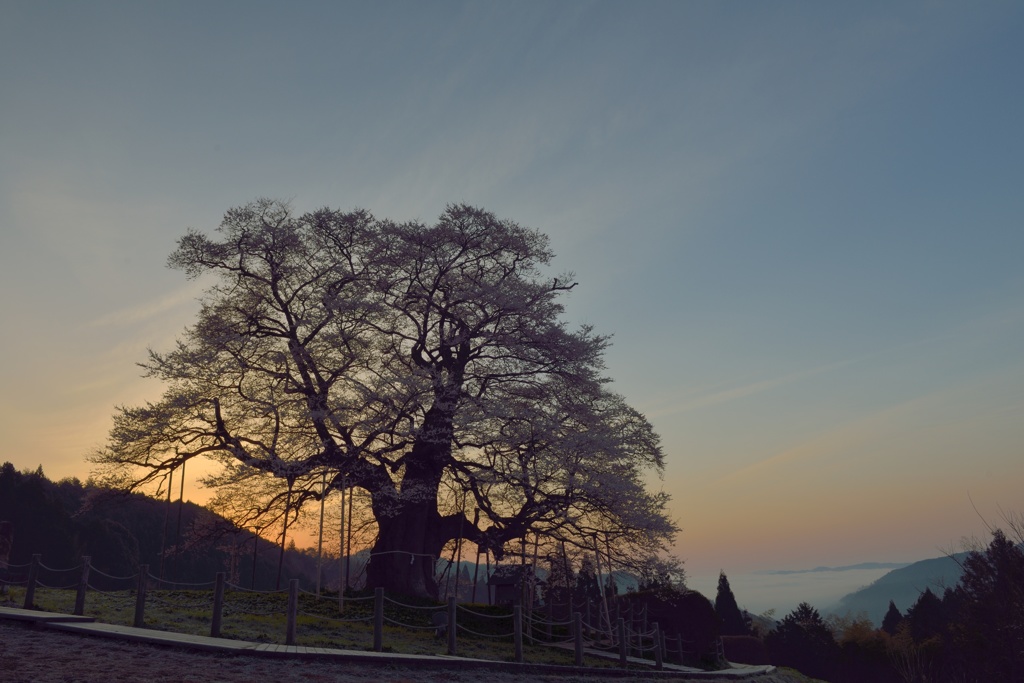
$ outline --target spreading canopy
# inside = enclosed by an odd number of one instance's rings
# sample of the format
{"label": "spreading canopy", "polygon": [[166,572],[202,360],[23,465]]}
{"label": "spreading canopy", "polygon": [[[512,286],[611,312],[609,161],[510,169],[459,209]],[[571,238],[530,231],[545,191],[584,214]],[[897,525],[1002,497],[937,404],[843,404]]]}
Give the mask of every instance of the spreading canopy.
{"label": "spreading canopy", "polygon": [[220,465],[204,482],[225,492],[245,490],[250,479],[280,480],[291,509],[321,495],[320,478],[327,476],[328,490],[356,486],[369,492],[378,529],[368,582],[411,594],[434,595],[434,562],[447,541],[466,538],[500,555],[508,542],[531,535],[591,548],[596,533],[623,558],[662,547],[676,529],[665,515],[666,495],[646,490],[643,475],[663,469],[663,454],[649,421],[608,389],[601,357],[609,341],[589,328],[568,329],[559,297],[573,287],[572,275],[545,276],[552,255],[545,236],[470,206],[450,205],[434,225],[380,221],[364,211],[343,212],[325,209],[295,217],[286,203],[262,199],[227,212],[215,239],[193,230],[182,237],[169,262],[192,278],[210,278],[197,319],[169,353],[151,352],[144,368],[167,385],[161,401],[117,410],[108,447],[92,458],[107,481],[125,489],[149,486],[188,459],[204,457]]}

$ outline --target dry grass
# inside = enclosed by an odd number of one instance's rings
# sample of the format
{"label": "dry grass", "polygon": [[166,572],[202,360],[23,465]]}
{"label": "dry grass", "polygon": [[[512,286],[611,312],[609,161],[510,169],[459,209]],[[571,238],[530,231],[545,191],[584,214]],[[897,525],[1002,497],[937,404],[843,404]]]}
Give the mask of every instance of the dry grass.
{"label": "dry grass", "polygon": [[[334,681],[338,683],[437,681],[504,683],[548,682],[579,683],[595,679],[586,675],[527,674],[496,670],[467,669],[454,663],[450,668],[425,668],[317,660],[273,659],[249,655],[207,653],[174,647],[112,640],[0,620],[0,681],[15,683],[30,682],[90,683],[104,681],[164,681],[172,683],[249,683],[253,681]],[[226,599],[223,637],[282,643],[285,635],[284,596],[240,593]],[[339,623],[336,603],[302,595],[297,644],[359,650],[372,649],[372,628],[369,622]],[[210,635],[210,593],[198,591],[155,592],[147,602],[146,625],[151,628],[200,635]],[[128,593],[89,593],[85,612],[103,622],[130,625],[134,614],[134,594]],[[412,654],[443,654],[445,646],[428,630],[385,627],[384,650]],[[513,654],[510,640],[459,636],[460,656],[510,662]],[[72,612],[74,591],[39,589],[35,604],[48,611]],[[525,646],[526,662],[571,665],[573,653],[539,645]],[[396,610],[385,613],[396,621],[428,626],[431,610]],[[475,619],[471,626],[480,633],[499,633],[509,625],[501,620]],[[685,676],[651,678],[639,667],[627,679],[633,683],[694,680]],[[795,683],[803,679],[781,672],[746,680],[756,683]],[[368,616],[372,603],[351,603],[343,616],[348,619]],[[613,667],[616,662],[588,657],[587,667]],[[22,596],[14,589],[6,604],[20,607]]]}
{"label": "dry grass", "polygon": [[[296,633],[297,645],[354,650],[371,650],[373,645],[372,601],[350,601],[341,615],[336,600],[301,594]],[[227,592],[225,598],[221,637],[255,642],[284,643],[286,638],[286,594]],[[209,591],[148,591],[145,612],[146,628],[198,635],[210,635],[212,596]],[[439,606],[417,605],[402,608],[386,600],[384,616],[388,619],[383,632],[383,651],[405,654],[437,655],[446,653],[446,642],[435,637],[429,616],[444,608]],[[473,631],[491,637],[479,637],[460,631],[457,654],[465,657],[510,662],[514,660],[511,617],[500,608],[476,605],[471,609],[487,616],[476,616],[459,610],[459,624]],[[85,613],[104,623],[133,625],[136,596],[133,591],[92,592],[87,593]],[[46,611],[72,613],[75,597],[74,591],[38,588],[34,604]],[[572,665],[572,652],[531,643],[524,643],[524,659],[527,663]],[[614,667],[616,662],[594,657],[585,657],[585,666],[599,668]],[[12,588],[11,603],[20,605],[24,593]],[[568,638],[568,633],[554,629],[555,639]],[[390,622],[405,624],[412,628],[393,626]]]}
{"label": "dry grass", "polygon": [[[582,683],[595,680],[587,675],[528,674],[497,670],[464,669],[454,663],[448,668],[417,669],[413,667],[290,659],[275,659],[243,655],[222,655],[177,648],[112,640],[0,620],[0,679],[6,683],[129,683],[139,681],[159,681],[163,683],[251,683],[255,681],[272,681],[276,683],[367,683],[378,680],[383,683],[442,682],[483,683]],[[635,673],[627,679],[632,683],[681,683],[692,680],[685,676],[654,678]],[[780,673],[748,679],[749,683],[796,683],[796,679]],[[720,683],[730,679],[716,678]]]}

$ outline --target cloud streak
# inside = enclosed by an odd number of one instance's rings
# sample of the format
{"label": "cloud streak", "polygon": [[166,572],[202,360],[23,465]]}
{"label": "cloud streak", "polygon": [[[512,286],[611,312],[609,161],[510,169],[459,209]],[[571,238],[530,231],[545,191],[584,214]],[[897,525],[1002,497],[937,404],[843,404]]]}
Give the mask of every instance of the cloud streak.
{"label": "cloud streak", "polygon": [[857,361],[855,360],[846,360],[791,373],[770,379],[764,380],[706,394],[685,402],[648,412],[647,416],[653,419],[675,415],[745,398],[789,384],[843,368]]}
{"label": "cloud streak", "polygon": [[164,296],[134,306],[126,307],[105,314],[94,319],[87,323],[86,328],[104,328],[129,326],[143,323],[195,301],[204,289],[203,284],[198,281],[193,281]]}

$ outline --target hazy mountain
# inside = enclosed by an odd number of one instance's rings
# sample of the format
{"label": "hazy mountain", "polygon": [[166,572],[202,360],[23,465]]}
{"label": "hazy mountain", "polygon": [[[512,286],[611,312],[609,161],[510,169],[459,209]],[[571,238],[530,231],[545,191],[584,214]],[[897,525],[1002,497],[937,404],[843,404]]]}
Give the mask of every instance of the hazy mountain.
{"label": "hazy mountain", "polygon": [[962,561],[967,553],[959,553],[951,557],[934,558],[913,563],[893,570],[889,572],[866,587],[845,596],[836,604],[825,611],[841,614],[865,612],[876,626],[880,625],[891,599],[903,614],[917,599],[920,593],[929,588],[940,596],[946,587],[954,587],[963,573],[957,561]]}
{"label": "hazy mountain", "polygon": [[811,569],[785,570],[766,570],[755,572],[756,574],[777,575],[785,575],[811,573],[834,572],[850,571],[854,570],[891,569],[906,567],[910,563],[890,563],[866,562],[853,565],[834,567],[821,566]]}

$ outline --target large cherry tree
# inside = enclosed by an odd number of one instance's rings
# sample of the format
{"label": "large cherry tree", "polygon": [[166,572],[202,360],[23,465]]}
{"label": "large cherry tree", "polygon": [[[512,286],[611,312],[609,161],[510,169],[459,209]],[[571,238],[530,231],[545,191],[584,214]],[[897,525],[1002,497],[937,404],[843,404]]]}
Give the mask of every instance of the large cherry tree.
{"label": "large cherry tree", "polygon": [[608,342],[588,328],[570,329],[562,319],[560,297],[574,286],[572,274],[548,275],[551,255],[546,236],[467,205],[450,206],[433,225],[378,220],[366,212],[324,209],[296,216],[285,202],[259,200],[227,212],[215,237],[189,230],[169,259],[171,266],[208,281],[198,318],[169,352],[151,352],[143,367],[167,386],[162,399],[142,406],[118,408],[108,446],[92,458],[106,482],[129,490],[148,487],[191,458],[206,458],[219,466],[204,482],[230,497],[254,488],[247,481],[276,481],[286,497],[285,513],[331,490],[355,486],[368,492],[378,531],[368,570],[368,584],[411,595],[436,596],[435,565],[446,543],[464,538],[501,556],[512,542],[531,536],[591,548],[597,534],[625,557],[663,547],[676,529],[666,515],[666,495],[645,488],[644,477],[663,468],[663,454],[649,421],[609,390],[601,358]]}

